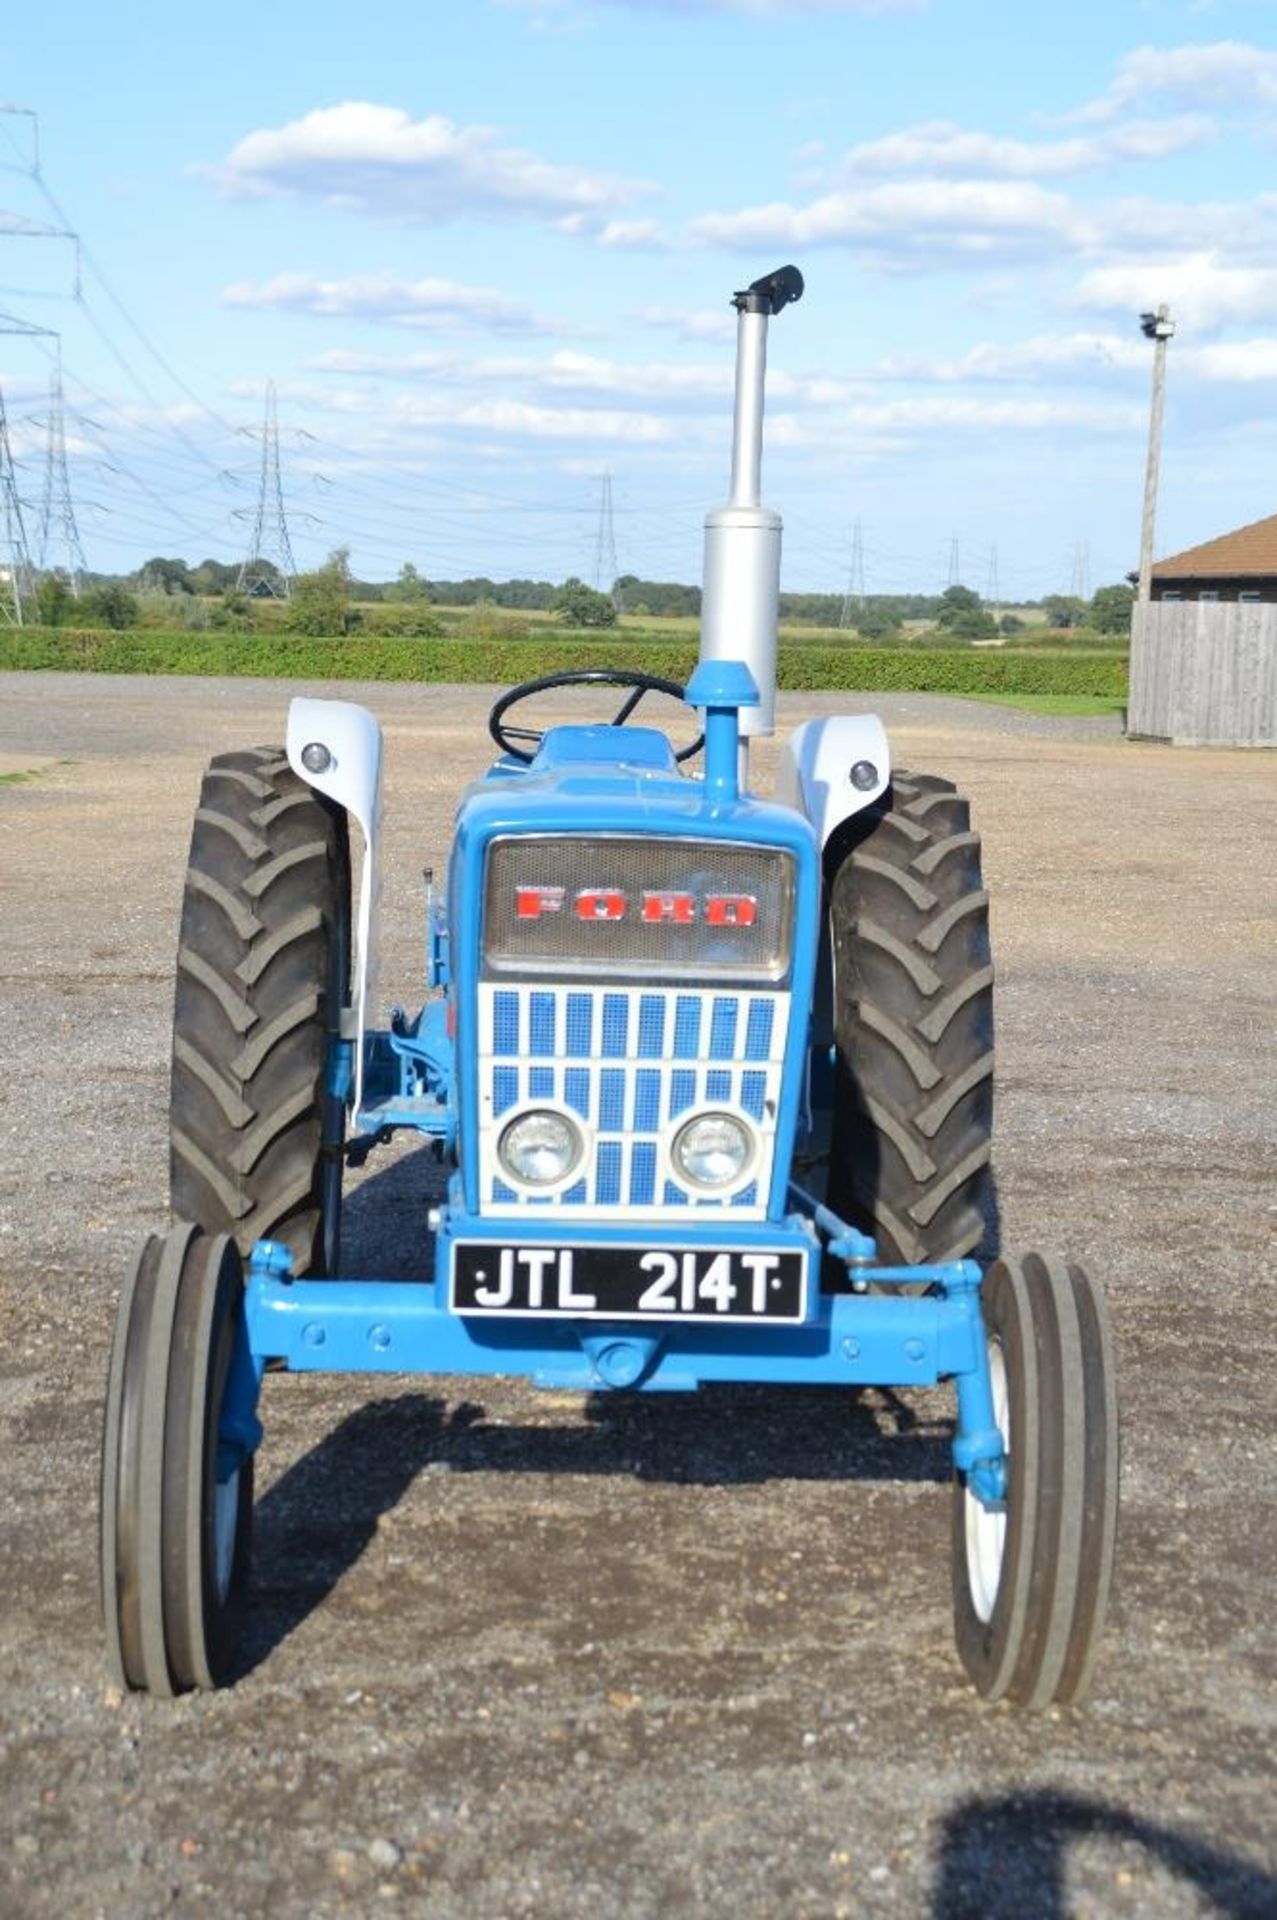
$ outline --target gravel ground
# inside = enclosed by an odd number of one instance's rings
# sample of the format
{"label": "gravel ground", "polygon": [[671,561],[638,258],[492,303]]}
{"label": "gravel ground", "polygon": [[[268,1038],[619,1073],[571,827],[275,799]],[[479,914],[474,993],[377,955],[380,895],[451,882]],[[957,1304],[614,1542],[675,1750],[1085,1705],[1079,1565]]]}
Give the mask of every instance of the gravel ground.
{"label": "gravel ground", "polygon": [[[1277,1238],[1277,760],[1123,744],[1108,722],[1066,721],[921,696],[878,699],[901,763],[953,774],[970,792],[985,844],[1000,980],[999,1206],[1005,1245],[1062,1247],[1107,1278],[1118,1336],[1125,1422],[1124,1504],[1115,1608],[1090,1707],[1027,1718],[977,1702],[950,1645],[946,1395],[719,1392],[684,1402],[540,1396],[517,1383],[272,1376],[266,1384],[254,1606],[244,1675],[226,1692],[167,1704],[118,1697],[105,1681],[94,1566],[98,1429],[114,1295],[139,1236],[164,1218],[166,1053],[174,937],[190,811],[208,753],[279,736],[289,688],[265,683],[0,675],[0,773],[38,771],[0,789],[4,1010],[12,1088],[0,1174],[1,1516],[0,1911],[16,1915],[319,1915],[401,1908],[439,1915],[626,1914],[1039,1916],[1277,1914],[1277,1530],[1274,1526],[1274,1242]],[[484,762],[485,689],[352,687],[387,723],[389,799],[385,993],[409,1002],[417,991],[420,867],[443,865],[455,792]],[[435,1185],[418,1152],[375,1157],[349,1205],[348,1265],[409,1272]],[[786,724],[823,703],[783,697]]]}

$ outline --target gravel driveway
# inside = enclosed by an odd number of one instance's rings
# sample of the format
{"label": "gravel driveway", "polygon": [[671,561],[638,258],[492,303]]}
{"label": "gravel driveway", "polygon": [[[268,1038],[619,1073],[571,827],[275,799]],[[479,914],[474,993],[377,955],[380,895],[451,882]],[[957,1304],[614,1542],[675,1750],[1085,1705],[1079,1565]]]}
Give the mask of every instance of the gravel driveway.
{"label": "gravel driveway", "polygon": [[[1107,1278],[1119,1343],[1125,1422],[1124,1503],[1114,1612],[1090,1706],[1029,1719],[975,1700],[952,1651],[948,1589],[948,1394],[717,1392],[686,1401],[539,1395],[518,1383],[272,1376],[265,1386],[255,1596],[245,1673],[228,1691],[166,1705],[113,1694],[104,1673],[95,1572],[98,1425],[114,1299],[125,1261],[165,1210],[167,1027],[181,873],[201,764],[212,751],[278,737],[292,685],[0,674],[0,774],[33,773],[0,785],[0,905],[9,1093],[0,1176],[0,1526],[0,1910],[7,1915],[320,1915],[401,1909],[440,1915],[992,1915],[1277,1915],[1277,1384],[1277,757],[1126,745],[1107,722],[1056,721],[926,696],[877,697],[901,763],[951,774],[969,791],[984,839],[1000,980],[998,1195],[1004,1244],[1063,1248]],[[382,715],[388,738],[387,1000],[418,995],[421,867],[443,865],[457,789],[484,765],[484,688],[340,688]],[[437,1180],[418,1151],[374,1156],[348,1205],[350,1270],[411,1272]],[[790,695],[779,702],[784,725],[835,701]]]}

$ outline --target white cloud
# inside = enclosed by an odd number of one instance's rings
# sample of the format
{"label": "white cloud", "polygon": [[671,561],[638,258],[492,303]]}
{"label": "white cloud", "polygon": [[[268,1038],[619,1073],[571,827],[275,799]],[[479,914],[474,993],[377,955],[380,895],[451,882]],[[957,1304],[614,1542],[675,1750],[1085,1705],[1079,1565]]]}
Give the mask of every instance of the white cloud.
{"label": "white cloud", "polygon": [[1214,133],[1214,122],[1200,114],[1164,120],[1137,120],[1100,132],[1058,140],[1031,142],[969,130],[945,121],[923,123],[850,148],[841,160],[842,171],[851,177],[922,173],[933,177],[1002,178],[1023,179],[1074,174],[1128,160],[1160,159],[1206,142]]}
{"label": "white cloud", "polygon": [[[596,3],[644,13],[698,14],[721,13],[744,15],[764,20],[785,20],[802,17],[848,14],[868,16],[918,12],[925,9],[930,0],[596,0]],[[507,0],[520,9],[550,16],[580,9],[588,4],[588,0]]]}
{"label": "white cloud", "polygon": [[1135,103],[1144,109],[1159,99],[1178,105],[1193,106],[1219,105],[1234,113],[1244,107],[1269,107],[1277,103],[1277,53],[1251,44],[1232,40],[1167,48],[1142,47],[1125,56],[1118,64],[1116,77],[1105,94],[1066,117],[1074,121],[1104,121]]}
{"label": "white cloud", "polygon": [[520,148],[502,145],[494,128],[483,125],[459,125],[438,114],[415,122],[403,109],[367,102],[348,102],[311,112],[280,127],[255,131],[239,141],[214,175],[226,192],[251,197],[297,194],[372,216],[425,224],[479,216],[518,216],[557,220],[576,215],[585,229],[602,226],[652,189],[647,183],[546,161]]}
{"label": "white cloud", "polygon": [[[496,386],[541,398],[558,396],[620,398],[663,404],[677,410],[711,410],[728,423],[734,376],[732,365],[726,361],[712,365],[656,362],[623,362],[563,349],[546,358],[490,357],[466,361],[430,352],[393,357],[338,349],[315,357],[308,362],[311,370],[399,381],[425,381],[437,387],[484,389]],[[769,392],[776,401],[798,408],[827,408],[844,403],[860,391],[860,384],[821,375],[796,375],[775,367],[769,375]]]}
{"label": "white cloud", "polygon": [[1039,336],[1012,343],[980,343],[954,359],[930,359],[919,356],[895,356],[876,362],[871,370],[876,380],[944,384],[990,383],[997,384],[1032,384],[1056,380],[1094,382],[1147,365],[1147,350],[1138,336],[1128,339],[1115,333],[1077,332],[1065,335]]}
{"label": "white cloud", "polygon": [[858,245],[883,265],[928,267],[1035,256],[1051,249],[1075,249],[1095,240],[1095,229],[1068,198],[1028,182],[916,180],[829,193],[803,205],[775,202],[729,214],[707,214],[688,224],[692,242],[736,247]]}
{"label": "white cloud", "polygon": [[637,309],[629,317],[639,325],[673,331],[679,338],[690,341],[734,339],[737,329],[736,315],[730,309],[685,311],[678,308],[658,305]]}
{"label": "white cloud", "polygon": [[1082,309],[1135,314],[1166,301],[1178,322],[1200,330],[1234,322],[1270,317],[1277,308],[1277,268],[1224,264],[1212,253],[1200,252],[1192,255],[1099,266],[1084,275],[1072,299]]}
{"label": "white cloud", "polygon": [[567,325],[535,314],[531,308],[491,288],[469,286],[435,276],[409,282],[387,271],[328,280],[304,273],[280,273],[264,283],[238,282],[223,289],[221,303],[231,307],[277,309],[323,316],[383,321],[414,329],[445,331],[479,326],[495,332],[548,333],[569,331]]}

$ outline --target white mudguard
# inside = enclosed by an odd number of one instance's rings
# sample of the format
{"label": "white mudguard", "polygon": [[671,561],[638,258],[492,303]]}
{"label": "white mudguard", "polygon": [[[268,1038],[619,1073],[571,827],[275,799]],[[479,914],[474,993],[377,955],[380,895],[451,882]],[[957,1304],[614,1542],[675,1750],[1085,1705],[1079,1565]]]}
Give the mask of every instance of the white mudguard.
{"label": "white mudguard", "polygon": [[[799,726],[784,743],[776,775],[775,798],[802,813],[812,822],[823,849],[840,824],[878,799],[890,782],[890,757],[886,731],[877,715],[818,717]],[[852,768],[867,764],[875,770],[875,781],[863,789],[852,783]]]}
{"label": "white mudguard", "polygon": [[[343,808],[359,825],[364,842],[357,916],[350,1017],[342,1019],[343,1036],[355,1040],[354,1112],[362,1105],[363,1057],[368,1005],[375,991],[375,942],[380,893],[379,837],[381,796],[382,735],[378,722],[366,709],[353,703],[298,697],[290,702],[286,751],[291,768],[308,785]],[[332,758],[322,773],[313,773],[302,763],[302,748],[313,742],[322,743]]]}

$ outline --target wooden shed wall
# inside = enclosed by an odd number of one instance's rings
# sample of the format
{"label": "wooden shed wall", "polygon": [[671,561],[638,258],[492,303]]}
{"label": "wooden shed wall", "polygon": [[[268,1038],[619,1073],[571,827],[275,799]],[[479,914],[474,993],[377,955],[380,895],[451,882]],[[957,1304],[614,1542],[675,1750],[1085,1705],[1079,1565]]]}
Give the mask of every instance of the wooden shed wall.
{"label": "wooden shed wall", "polygon": [[1257,746],[1277,747],[1277,605],[1247,603],[1162,601],[1133,607],[1130,688],[1127,728],[1130,737],[1160,739],[1183,745]]}

